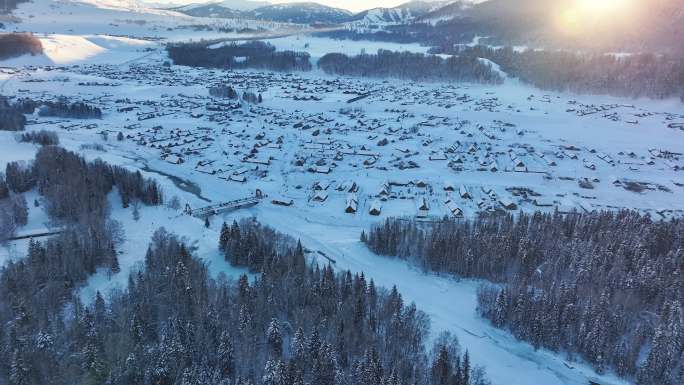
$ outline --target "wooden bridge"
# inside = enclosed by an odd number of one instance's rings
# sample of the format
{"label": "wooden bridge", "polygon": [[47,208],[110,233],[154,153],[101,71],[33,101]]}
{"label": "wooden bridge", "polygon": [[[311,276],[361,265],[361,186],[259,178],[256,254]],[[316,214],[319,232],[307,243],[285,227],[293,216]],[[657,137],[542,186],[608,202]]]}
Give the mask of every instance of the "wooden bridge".
{"label": "wooden bridge", "polygon": [[254,195],[249,197],[224,202],[204,207],[193,209],[191,209],[189,205],[186,205],[185,214],[200,218],[206,218],[226,212],[253,206],[259,203],[265,196],[258,188]]}

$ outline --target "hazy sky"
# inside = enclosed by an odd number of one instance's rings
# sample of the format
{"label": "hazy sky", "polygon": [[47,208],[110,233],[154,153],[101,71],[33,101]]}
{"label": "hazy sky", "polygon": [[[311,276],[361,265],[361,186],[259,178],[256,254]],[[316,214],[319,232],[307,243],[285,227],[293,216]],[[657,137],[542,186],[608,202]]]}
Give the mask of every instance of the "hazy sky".
{"label": "hazy sky", "polygon": [[[261,0],[273,3],[282,3],[305,2],[314,2],[334,7],[346,9],[353,11],[360,11],[377,7],[392,7],[410,1],[408,0]],[[197,3],[214,2],[214,0],[148,0],[152,2],[180,4],[189,3]],[[426,1],[436,1],[434,0],[423,0]],[[222,0],[216,0],[216,2],[220,2]]]}

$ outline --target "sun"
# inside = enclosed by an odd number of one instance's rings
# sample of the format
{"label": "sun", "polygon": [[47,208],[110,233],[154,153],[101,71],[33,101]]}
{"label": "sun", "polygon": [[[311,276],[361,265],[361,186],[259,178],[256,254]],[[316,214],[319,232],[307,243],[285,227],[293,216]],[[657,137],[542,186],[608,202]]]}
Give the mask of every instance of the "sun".
{"label": "sun", "polygon": [[591,30],[596,30],[609,29],[618,22],[627,20],[628,15],[632,14],[633,8],[637,0],[575,0],[569,2],[563,7],[559,9],[556,18],[559,30],[562,34],[571,36],[585,34]]}

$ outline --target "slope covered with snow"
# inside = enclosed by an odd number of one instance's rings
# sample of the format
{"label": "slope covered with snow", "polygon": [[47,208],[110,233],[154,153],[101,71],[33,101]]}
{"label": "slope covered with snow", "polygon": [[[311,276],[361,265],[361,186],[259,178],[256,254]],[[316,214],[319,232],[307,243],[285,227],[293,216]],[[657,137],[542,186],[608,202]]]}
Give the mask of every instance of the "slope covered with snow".
{"label": "slope covered with snow", "polygon": [[447,1],[423,1],[418,0],[405,3],[395,7],[387,8],[374,8],[355,14],[352,20],[354,25],[387,24],[397,24],[413,22],[432,12],[445,6],[451,2]]}
{"label": "slope covered with snow", "polygon": [[3,61],[0,64],[6,66],[23,66],[27,65],[42,66],[65,65],[83,63],[104,63],[113,64],[127,62],[148,55],[157,45],[152,42],[130,38],[105,35],[75,35],[56,34],[52,35],[36,35],[43,45],[43,55],[27,55]]}
{"label": "slope covered with snow", "polygon": [[256,18],[275,21],[308,24],[320,23],[325,24],[331,24],[345,22],[351,15],[349,11],[337,8],[330,7],[316,3],[287,3],[285,4],[276,4],[258,8],[252,11],[251,15]]}
{"label": "slope covered with snow", "polygon": [[192,3],[183,5],[175,8],[174,9],[183,11],[187,11],[192,9],[204,7],[209,6],[215,6],[234,10],[243,11],[249,11],[260,7],[269,5],[270,3],[266,1],[238,0],[226,0],[220,1],[213,1]]}
{"label": "slope covered with snow", "polygon": [[100,35],[125,36],[154,41],[171,38],[193,39],[224,37],[232,32],[237,35],[241,31],[264,31],[282,28],[282,24],[244,19],[219,19],[207,17],[195,17],[172,10],[155,9],[135,0],[34,0],[33,2],[21,4],[13,13],[14,21],[5,23],[5,31],[24,31],[43,34],[80,35]]}

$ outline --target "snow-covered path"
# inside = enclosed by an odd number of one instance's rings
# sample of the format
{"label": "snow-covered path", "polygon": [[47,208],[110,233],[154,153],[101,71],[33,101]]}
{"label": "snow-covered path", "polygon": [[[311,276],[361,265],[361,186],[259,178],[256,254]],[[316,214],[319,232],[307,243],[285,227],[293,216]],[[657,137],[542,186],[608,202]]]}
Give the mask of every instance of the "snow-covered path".
{"label": "snow-covered path", "polygon": [[629,383],[611,375],[598,376],[588,365],[564,361],[563,355],[544,350],[535,351],[531,345],[517,340],[510,334],[494,327],[476,314],[476,291],[481,282],[476,280],[459,280],[423,272],[402,260],[378,256],[371,252],[359,241],[360,227],[336,225],[310,218],[284,214],[280,209],[261,205],[251,211],[262,222],[300,239],[309,248],[322,251],[337,261],[335,268],[365,273],[366,277],[373,278],[378,285],[388,287],[396,285],[406,302],[415,302],[418,307],[431,317],[432,337],[447,329],[457,336],[462,346],[467,348],[475,362],[486,367],[490,380],[498,385],[587,385],[591,379],[605,385],[616,385]]}

